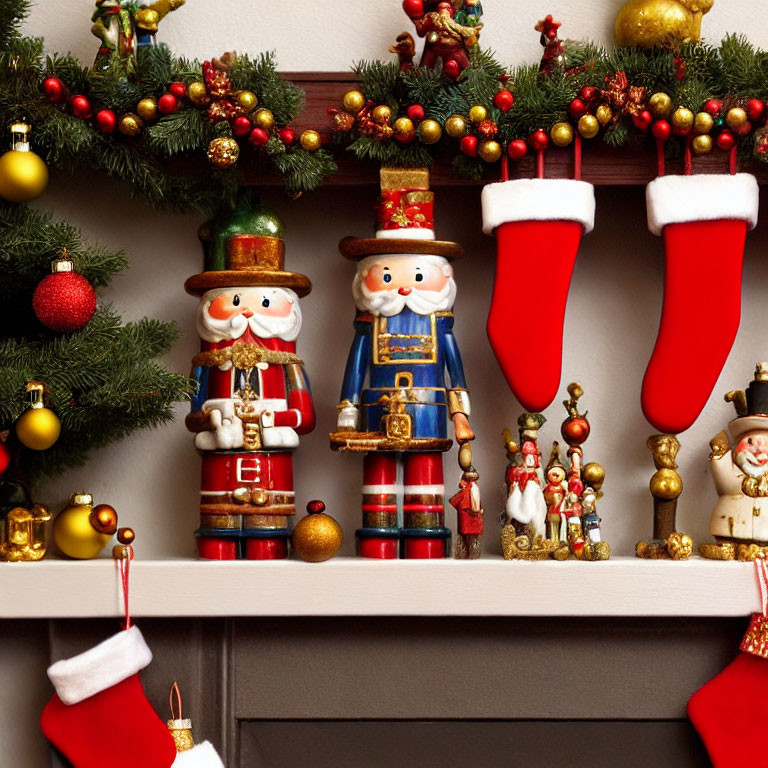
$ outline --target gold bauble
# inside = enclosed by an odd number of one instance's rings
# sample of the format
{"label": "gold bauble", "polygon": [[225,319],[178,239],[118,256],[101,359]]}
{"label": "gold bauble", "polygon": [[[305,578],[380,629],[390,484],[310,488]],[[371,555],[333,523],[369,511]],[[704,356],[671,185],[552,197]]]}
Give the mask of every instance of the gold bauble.
{"label": "gold bauble", "polygon": [[600,125],[596,117],[592,115],[584,115],[579,119],[578,126],[579,135],[586,139],[592,139],[599,133]]}
{"label": "gold bauble", "polygon": [[238,106],[243,109],[246,114],[248,114],[254,110],[258,105],[258,99],[255,93],[248,90],[238,91],[237,98]]}
{"label": "gold bauble", "polygon": [[393,127],[394,133],[404,138],[411,138],[415,137],[415,126],[412,120],[407,117],[401,117],[394,121]]}
{"label": "gold bauble", "polygon": [[735,107],[728,110],[725,117],[726,123],[732,130],[737,131],[745,125],[748,119],[748,115],[744,109],[739,107]]}
{"label": "gold bauble", "polygon": [[390,122],[392,115],[392,109],[387,105],[382,104],[376,106],[371,113],[372,118],[374,122],[380,125],[386,125]]}
{"label": "gold bauble", "polygon": [[604,127],[613,119],[613,113],[611,109],[608,105],[603,104],[598,107],[596,111],[595,115],[600,125]]}
{"label": "gold bauble", "polygon": [[240,149],[238,142],[234,138],[228,137],[217,137],[210,142],[207,151],[207,156],[209,161],[215,168],[224,169],[234,166],[237,162],[239,157]]}
{"label": "gold bauble", "polygon": [[24,412],[17,421],[15,428],[18,439],[28,448],[39,451],[47,450],[58,440],[61,430],[61,422],[54,412],[46,407],[33,407]]}
{"label": "gold bauble", "polygon": [[502,154],[502,148],[499,142],[493,140],[481,142],[478,146],[478,154],[486,163],[493,163],[499,160]]}
{"label": "gold bauble", "polygon": [[143,126],[142,120],[136,115],[132,113],[128,113],[120,118],[118,124],[118,130],[125,135],[130,137],[135,136],[140,132]]}
{"label": "gold bauble", "polygon": [[47,185],[49,176],[46,164],[38,155],[31,151],[11,150],[0,156],[0,196],[8,201],[16,203],[28,203],[42,194]]}
{"label": "gold bauble", "polygon": [[708,12],[714,4],[714,0],[628,0],[619,12],[615,24],[616,43],[620,46],[648,48],[686,40],[696,41],[700,40],[702,15]]}
{"label": "gold bauble", "polygon": [[552,128],[550,134],[553,144],[558,147],[566,147],[572,143],[574,135],[573,129],[569,122],[558,122]]}
{"label": "gold bauble", "polygon": [[648,105],[649,110],[655,119],[667,119],[672,111],[673,103],[672,98],[667,94],[663,92],[657,92],[652,95],[649,100]]}
{"label": "gold bauble", "polygon": [[144,98],[137,104],[137,113],[140,118],[145,121],[148,122],[154,121],[157,117],[158,113],[158,108],[157,101],[153,98]]}
{"label": "gold bauble", "polygon": [[319,149],[321,145],[321,136],[316,130],[305,130],[300,137],[300,143],[302,148],[309,152],[313,152]]}
{"label": "gold bauble", "polygon": [[[308,562],[321,562],[329,559],[335,555],[341,547],[343,542],[343,530],[337,521],[323,512],[325,506],[320,504],[315,508],[319,511],[310,510],[308,515],[300,520],[295,527],[292,536],[293,549],[300,558]],[[310,502],[310,507],[314,504],[318,502]]]}
{"label": "gold bauble", "polygon": [[460,115],[453,115],[446,120],[445,127],[446,132],[451,138],[460,139],[465,135],[467,128],[467,123],[464,117]]}
{"label": "gold bauble", "polygon": [[712,137],[706,134],[697,135],[693,140],[692,145],[693,152],[697,155],[709,154],[713,148],[713,142]]}
{"label": "gold bauble", "polygon": [[442,135],[442,128],[439,122],[433,119],[425,119],[420,123],[418,131],[421,142],[425,144],[433,144],[439,141]]}
{"label": "gold bauble", "polygon": [[470,120],[474,123],[479,123],[488,118],[488,111],[484,106],[480,105],[476,105],[470,108],[469,114]]}
{"label": "gold bauble", "polygon": [[663,500],[671,501],[679,497],[682,493],[683,487],[683,483],[679,474],[673,469],[663,468],[656,471],[652,477],[650,483],[650,490],[653,497]]}
{"label": "gold bauble", "polygon": [[257,110],[252,119],[255,125],[269,132],[274,127],[275,121],[273,113],[270,110],[262,108],[262,109]]}
{"label": "gold bauble", "polygon": [[693,126],[695,118],[693,113],[691,110],[684,107],[679,107],[674,112],[671,120],[673,131],[678,134],[686,134]]}
{"label": "gold bauble", "polygon": [[695,115],[694,122],[694,129],[697,134],[709,134],[714,125],[714,118],[707,112],[700,112]]}
{"label": "gold bauble", "polygon": [[88,494],[72,494],[69,505],[58,514],[53,523],[53,536],[55,544],[63,554],[76,559],[88,559],[96,557],[107,545],[112,538],[111,534],[98,533],[91,524],[91,518],[93,498]]}
{"label": "gold bauble", "polygon": [[192,104],[198,107],[203,107],[207,105],[210,100],[205,83],[201,81],[197,81],[190,83],[187,87],[187,97]]}
{"label": "gold bauble", "polygon": [[343,98],[343,105],[345,110],[353,114],[357,114],[366,104],[366,99],[363,93],[357,89],[346,93]]}

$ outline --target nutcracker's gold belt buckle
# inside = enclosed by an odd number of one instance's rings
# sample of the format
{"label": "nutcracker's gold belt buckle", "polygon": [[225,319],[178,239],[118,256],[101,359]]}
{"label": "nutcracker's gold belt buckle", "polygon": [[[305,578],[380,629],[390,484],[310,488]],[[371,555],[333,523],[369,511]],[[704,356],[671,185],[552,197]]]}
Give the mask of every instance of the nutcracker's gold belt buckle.
{"label": "nutcracker's gold belt buckle", "polygon": [[402,440],[408,440],[412,438],[412,420],[410,415],[406,413],[405,408],[406,404],[409,400],[409,391],[413,386],[413,374],[409,372],[398,372],[395,377],[394,385],[395,389],[386,400],[390,412],[384,415],[384,427],[387,438]]}

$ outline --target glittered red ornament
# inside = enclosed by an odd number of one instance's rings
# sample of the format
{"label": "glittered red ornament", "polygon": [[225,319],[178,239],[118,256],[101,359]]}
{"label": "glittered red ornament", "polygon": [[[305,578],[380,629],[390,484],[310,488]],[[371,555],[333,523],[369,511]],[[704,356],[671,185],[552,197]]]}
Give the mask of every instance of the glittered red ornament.
{"label": "glittered red ornament", "polygon": [[585,101],[591,101],[595,97],[596,93],[596,88],[592,86],[583,86],[580,92],[581,99]]}
{"label": "glittered red ornament", "polygon": [[9,450],[5,442],[0,442],[0,475],[2,475],[10,464],[11,455]]}
{"label": "glittered red ornament", "polygon": [[666,141],[670,138],[672,130],[669,122],[665,120],[659,120],[653,124],[651,129],[653,137],[662,141]]}
{"label": "glittered red ornament", "polygon": [[747,102],[746,109],[749,119],[756,122],[762,115],[765,109],[765,105],[764,102],[758,99],[752,99]]}
{"label": "glittered red ornament", "polygon": [[52,76],[45,79],[42,84],[42,90],[47,100],[54,103],[60,101],[63,97],[65,93],[65,88],[63,82],[58,77]]}
{"label": "glittered red ornament", "polygon": [[87,119],[91,117],[92,112],[89,100],[84,95],[73,95],[70,100],[70,106],[75,117],[82,119]]}
{"label": "glittered red ornament", "polygon": [[489,119],[487,119],[479,122],[476,127],[477,131],[483,138],[490,139],[494,138],[498,133],[499,129],[495,122]]}
{"label": "glittered red ornament", "polygon": [[728,151],[734,147],[736,143],[736,137],[730,130],[726,129],[718,134],[716,142],[718,147],[723,150]]}
{"label": "glittered red ornament", "polygon": [[717,116],[721,112],[722,108],[722,103],[715,99],[710,99],[704,106],[704,110],[713,116]]}
{"label": "glittered red ornament", "polygon": [[545,150],[549,145],[549,138],[547,134],[543,129],[539,129],[529,136],[529,143],[532,149],[539,151]]}
{"label": "glittered red ornament", "polygon": [[264,129],[259,127],[255,127],[251,132],[249,140],[255,146],[264,146],[269,140],[269,136],[268,132]]}
{"label": "glittered red ornament", "polygon": [[407,107],[407,115],[414,123],[418,123],[423,120],[425,116],[425,112],[423,107],[419,104],[415,104]]}
{"label": "glittered red ornament", "polygon": [[504,89],[496,93],[494,97],[494,105],[503,112],[508,112],[514,104],[514,95],[508,90]]}
{"label": "glittered red ornament", "polygon": [[514,161],[519,161],[527,155],[528,149],[526,142],[522,139],[517,139],[510,142],[508,149],[508,156]]}
{"label": "glittered red ornament", "polygon": [[110,134],[115,132],[117,124],[117,120],[116,113],[109,109],[103,109],[96,113],[95,119],[97,126],[101,132]]}
{"label": "glittered red ornament", "polygon": [[453,79],[458,78],[461,72],[461,69],[458,63],[455,59],[449,59],[443,62],[443,71],[446,76]]}
{"label": "glittered red ornament", "polygon": [[295,131],[290,128],[282,128],[278,133],[278,137],[282,143],[284,143],[287,147],[293,144],[295,140]]}
{"label": "glittered red ornament", "polygon": [[73,332],[85,326],[91,318],[96,308],[97,297],[93,288],[86,278],[74,272],[72,262],[66,259],[54,261],[52,274],[44,278],[38,285],[33,295],[32,303],[34,311],[39,321],[51,330],[59,332]]}
{"label": "glittered red ornament", "polygon": [[252,124],[249,118],[245,116],[239,116],[233,121],[232,128],[234,135],[239,136],[246,136],[252,131]]}
{"label": "glittered red ornament", "polygon": [[586,113],[586,106],[581,99],[574,99],[569,106],[569,112],[572,118],[578,119]]}
{"label": "glittered red ornament", "polygon": [[478,139],[474,136],[469,135],[463,137],[460,142],[460,148],[463,153],[469,157],[473,157],[477,156]]}
{"label": "glittered red ornament", "polygon": [[171,114],[177,111],[179,104],[178,99],[171,93],[165,93],[157,100],[157,108],[160,113],[166,115]]}
{"label": "glittered red ornament", "polygon": [[633,116],[633,122],[636,128],[642,131],[646,131],[651,124],[653,118],[649,110],[643,110],[638,114]]}
{"label": "glittered red ornament", "polygon": [[180,100],[185,98],[187,93],[187,87],[184,83],[180,82],[172,82],[168,87],[168,91],[178,99]]}

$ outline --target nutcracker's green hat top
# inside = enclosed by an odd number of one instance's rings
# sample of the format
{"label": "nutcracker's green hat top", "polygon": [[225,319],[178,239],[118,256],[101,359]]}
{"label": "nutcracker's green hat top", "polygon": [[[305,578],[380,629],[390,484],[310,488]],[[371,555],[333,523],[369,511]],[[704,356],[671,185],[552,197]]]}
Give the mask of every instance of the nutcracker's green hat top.
{"label": "nutcracker's green hat top", "polygon": [[198,232],[204,251],[204,272],[189,278],[184,285],[189,293],[199,296],[212,289],[242,286],[270,286],[290,288],[300,296],[307,295],[311,290],[311,283],[307,277],[284,269],[285,244],[283,222],[275,212],[263,205],[251,193],[245,192],[238,197],[238,203],[233,211],[229,211],[204,224]]}

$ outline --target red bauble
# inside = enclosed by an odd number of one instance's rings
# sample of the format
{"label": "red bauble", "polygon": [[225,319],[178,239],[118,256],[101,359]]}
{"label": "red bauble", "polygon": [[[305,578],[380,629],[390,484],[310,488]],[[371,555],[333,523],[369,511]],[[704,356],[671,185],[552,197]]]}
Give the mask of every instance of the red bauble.
{"label": "red bauble", "polygon": [[282,128],[278,133],[278,137],[282,143],[288,146],[292,145],[295,140],[295,131],[290,128]]}
{"label": "red bauble", "polygon": [[158,111],[162,114],[166,115],[171,114],[177,111],[179,104],[178,99],[171,93],[164,94],[158,99],[157,104]]}
{"label": "red bauble", "polygon": [[448,77],[454,79],[458,78],[461,72],[461,69],[458,63],[455,59],[449,59],[444,61],[443,66],[443,73]]}
{"label": "red bauble", "polygon": [[583,86],[580,92],[581,99],[585,101],[590,101],[595,98],[596,92],[596,88],[592,86]]}
{"label": "red bauble", "polygon": [[2,475],[10,464],[11,455],[6,443],[0,441],[0,475]]}
{"label": "red bauble", "polygon": [[184,83],[180,82],[172,82],[168,87],[168,91],[175,97],[180,100],[185,98],[187,93],[187,87]]}
{"label": "red bauble", "polygon": [[532,149],[539,151],[545,150],[549,145],[549,138],[547,134],[543,129],[539,129],[529,136],[529,143]]}
{"label": "red bauble", "polygon": [[95,116],[96,123],[100,131],[109,134],[114,133],[117,123],[116,113],[114,111],[107,109],[101,109]]}
{"label": "red bauble", "polygon": [[423,107],[419,104],[415,104],[407,107],[407,115],[416,125],[423,120],[425,116],[425,112]]}
{"label": "red bauble", "polygon": [[589,436],[590,432],[590,426],[586,418],[580,417],[570,417],[561,425],[561,434],[563,438],[569,446],[583,444]]}
{"label": "red bauble", "polygon": [[733,130],[737,135],[742,137],[750,134],[753,129],[752,123],[748,119],[743,125]]}
{"label": "red bauble", "polygon": [[424,7],[423,0],[403,0],[403,8],[406,14],[412,19],[421,18],[424,14]]}
{"label": "red bauble", "polygon": [[268,132],[264,129],[259,127],[255,127],[251,132],[249,140],[255,146],[263,146],[267,144],[269,140],[269,136]]}
{"label": "red bauble", "polygon": [[38,285],[33,295],[32,303],[34,311],[39,321],[51,330],[59,332],[74,332],[85,326],[91,318],[96,308],[97,297],[93,288],[86,278],[74,272],[55,272],[44,278]]}
{"label": "red bauble", "polygon": [[718,134],[716,142],[718,147],[723,150],[728,151],[734,147],[736,143],[736,137],[729,129],[725,129]]}
{"label": "red bauble", "polygon": [[753,121],[757,121],[762,116],[765,109],[765,105],[764,102],[758,99],[750,99],[746,105],[746,109],[749,119]]}
{"label": "red bauble", "polygon": [[586,113],[586,106],[581,99],[574,99],[571,103],[569,107],[569,112],[571,117],[577,120]]}
{"label": "red bauble", "polygon": [[494,97],[494,105],[503,112],[508,112],[514,104],[514,95],[508,90],[504,89],[496,93]]}
{"label": "red bauble", "polygon": [[705,111],[714,116],[716,116],[721,112],[722,108],[722,103],[716,99],[712,99],[707,101],[704,107]]}
{"label": "red bauble", "polygon": [[460,148],[463,153],[469,157],[473,157],[477,156],[478,139],[474,136],[469,135],[463,137],[460,142]]}
{"label": "red bauble", "polygon": [[508,149],[508,156],[514,161],[519,161],[527,155],[528,150],[526,142],[522,139],[517,139],[510,142]]}
{"label": "red bauble", "polygon": [[659,120],[653,124],[651,129],[653,137],[662,141],[667,141],[671,135],[671,126],[669,122],[665,120]]}
{"label": "red bauble", "polygon": [[63,83],[58,77],[52,76],[45,79],[42,84],[42,90],[47,100],[54,103],[60,101],[63,97],[65,93],[65,88]]}
{"label": "red bauble", "polygon": [[246,136],[252,131],[252,124],[249,118],[245,116],[238,116],[233,122],[232,127],[233,133],[237,136]]}
{"label": "red bauble", "polygon": [[642,131],[646,131],[651,124],[652,120],[652,116],[649,110],[644,110],[637,115],[633,115],[633,123],[638,129]]}
{"label": "red bauble", "polygon": [[86,119],[90,118],[92,114],[90,102],[84,95],[73,95],[70,100],[70,106],[75,117],[82,119]]}

